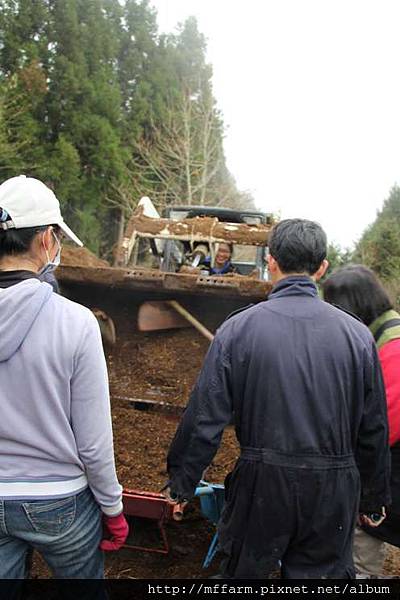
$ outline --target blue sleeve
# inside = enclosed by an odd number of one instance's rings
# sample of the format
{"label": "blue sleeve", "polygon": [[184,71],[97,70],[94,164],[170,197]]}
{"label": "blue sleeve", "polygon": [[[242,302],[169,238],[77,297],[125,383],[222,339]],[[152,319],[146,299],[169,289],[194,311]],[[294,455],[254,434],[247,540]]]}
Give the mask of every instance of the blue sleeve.
{"label": "blue sleeve", "polygon": [[201,371],[192,393],[186,409],[169,450],[167,461],[167,466],[170,479],[169,484],[172,493],[179,499],[190,499],[193,495],[196,487],[201,478],[204,471],[211,462],[219,447],[224,428],[230,422],[232,415],[231,371],[230,356],[218,333],[208,351]]}

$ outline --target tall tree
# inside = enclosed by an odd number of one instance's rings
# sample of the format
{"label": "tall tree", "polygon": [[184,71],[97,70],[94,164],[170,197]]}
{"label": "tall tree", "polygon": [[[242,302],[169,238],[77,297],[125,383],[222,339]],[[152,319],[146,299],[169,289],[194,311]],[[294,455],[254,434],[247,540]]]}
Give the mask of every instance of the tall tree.
{"label": "tall tree", "polygon": [[364,233],[356,248],[354,259],[359,261],[365,264],[371,268],[381,277],[387,280],[400,278],[400,189],[397,185],[392,188],[388,198],[385,201],[382,210],[378,213],[375,221]]}
{"label": "tall tree", "polygon": [[161,207],[171,202],[237,205],[252,202],[248,194],[239,192],[227,168],[223,151],[223,120],[217,108],[212,88],[212,70],[206,59],[206,43],[193,17],[184,22],[175,35],[158,35],[155,11],[146,0],[0,0],[0,174],[3,178],[23,172],[39,177],[56,188],[67,218],[91,249],[107,254],[139,198],[146,193],[155,199]]}
{"label": "tall tree", "polygon": [[[126,158],[126,152],[121,142],[122,119],[121,114],[121,98],[117,74],[115,67],[119,44],[113,33],[115,33],[117,9],[115,3],[107,2],[107,10],[115,9],[113,27],[109,27],[107,11],[100,0],[68,0],[55,0],[52,5],[52,38],[50,44],[54,56],[51,62],[48,100],[49,120],[49,134],[58,150],[67,150],[74,181],[72,187],[77,193],[73,196],[68,195],[68,208],[70,221],[91,247],[98,252],[100,239],[108,245],[113,241],[107,238],[114,233],[108,219],[106,199],[110,189],[110,180],[123,178]],[[76,175],[79,164],[80,176]],[[65,189],[72,189],[70,184]]]}

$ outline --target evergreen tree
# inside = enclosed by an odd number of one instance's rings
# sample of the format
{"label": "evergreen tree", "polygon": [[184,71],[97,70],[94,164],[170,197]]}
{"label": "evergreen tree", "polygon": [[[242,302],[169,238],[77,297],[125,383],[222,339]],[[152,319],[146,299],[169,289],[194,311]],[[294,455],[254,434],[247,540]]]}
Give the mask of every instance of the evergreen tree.
{"label": "evergreen tree", "polygon": [[[118,41],[113,34],[115,29],[108,27],[107,12],[100,0],[71,0],[67,2],[56,0],[53,4],[53,34],[52,45],[54,53],[48,97],[50,134],[59,152],[68,142],[73,180],[63,189],[76,189],[75,195],[64,199],[61,193],[61,200],[68,201],[69,220],[93,250],[100,251],[99,241],[104,239],[106,246],[112,245],[113,228],[110,224],[106,199],[111,188],[109,183],[113,179],[121,179],[124,175],[126,152],[121,143],[120,134],[122,128],[120,91],[115,67],[118,50]],[[80,178],[77,174],[77,165],[80,165]],[[107,6],[109,10],[114,7],[108,1]]]}
{"label": "evergreen tree", "polygon": [[384,204],[382,210],[378,213],[375,221],[364,233],[356,248],[354,259],[365,264],[375,271],[379,276],[386,280],[395,279],[399,279],[400,275],[400,187],[394,186]]}
{"label": "evergreen tree", "polygon": [[0,0],[0,38],[1,42],[0,49],[0,75],[5,76],[14,74],[34,61],[41,63],[45,61],[47,53],[48,31],[48,21],[49,15],[48,8],[49,0]]}
{"label": "evergreen tree", "polygon": [[212,88],[212,70],[206,59],[206,44],[194,18],[187,19],[175,35],[158,36],[155,12],[147,0],[32,0],[0,0],[0,177],[5,178],[23,172],[40,178],[55,188],[67,219],[92,250],[108,254],[140,197],[147,193],[161,206],[171,202],[242,206],[253,202],[248,194],[239,192],[227,168],[223,151],[223,120],[217,108]]}
{"label": "evergreen tree", "polygon": [[353,252],[347,248],[345,249],[341,248],[338,244],[331,243],[328,245],[327,258],[329,265],[325,277],[327,277],[335,270],[341,267],[345,266],[353,261]]}

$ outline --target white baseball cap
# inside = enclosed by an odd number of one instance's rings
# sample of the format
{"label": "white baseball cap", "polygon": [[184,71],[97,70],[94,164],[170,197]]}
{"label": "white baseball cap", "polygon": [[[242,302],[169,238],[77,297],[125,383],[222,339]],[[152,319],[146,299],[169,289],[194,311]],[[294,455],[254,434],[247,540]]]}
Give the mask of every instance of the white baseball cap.
{"label": "white baseball cap", "polygon": [[61,214],[59,201],[52,190],[39,180],[25,175],[21,175],[7,180],[0,185],[0,208],[6,211],[11,219],[4,222],[0,222],[0,228],[5,229],[17,229],[50,225],[54,224],[59,226],[66,236],[79,246],[84,246],[81,241],[65,223]]}

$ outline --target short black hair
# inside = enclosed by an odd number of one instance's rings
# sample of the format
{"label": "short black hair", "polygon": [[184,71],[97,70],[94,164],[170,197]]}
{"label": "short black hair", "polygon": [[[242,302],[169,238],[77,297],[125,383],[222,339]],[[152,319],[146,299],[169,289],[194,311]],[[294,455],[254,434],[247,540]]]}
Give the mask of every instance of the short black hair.
{"label": "short black hair", "polygon": [[326,234],[318,223],[304,219],[286,219],[276,224],[271,233],[269,240],[269,252],[273,258],[277,261],[279,267],[283,273],[307,273],[311,275],[317,271],[327,254],[327,241]]}
{"label": "short black hair", "polygon": [[335,271],[324,281],[323,286],[324,299],[331,304],[335,304],[351,312],[360,318],[367,327],[384,312],[393,308],[392,304],[387,293],[375,274],[372,270],[363,265],[356,264],[340,268]]}
{"label": "short black hair", "polygon": [[[46,225],[44,226],[34,227],[15,229],[15,228],[4,230],[0,228],[0,259],[1,259],[7,256],[13,256],[25,254],[29,249],[36,234],[47,229],[50,225]],[[51,225],[56,234],[60,229],[58,225]]]}

